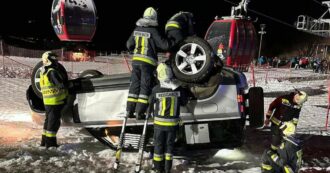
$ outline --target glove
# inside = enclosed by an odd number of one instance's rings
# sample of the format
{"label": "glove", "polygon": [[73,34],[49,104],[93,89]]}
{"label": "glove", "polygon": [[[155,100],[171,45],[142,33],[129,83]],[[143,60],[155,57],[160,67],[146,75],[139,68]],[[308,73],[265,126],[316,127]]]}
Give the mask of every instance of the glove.
{"label": "glove", "polygon": [[291,122],[284,122],[280,127],[280,128],[285,136],[290,136],[294,134],[295,134],[296,128],[296,126]]}

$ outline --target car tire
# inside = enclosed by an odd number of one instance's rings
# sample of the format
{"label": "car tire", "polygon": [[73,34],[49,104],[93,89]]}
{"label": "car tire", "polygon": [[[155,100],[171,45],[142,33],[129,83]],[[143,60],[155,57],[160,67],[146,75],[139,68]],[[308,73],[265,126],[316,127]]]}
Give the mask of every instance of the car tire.
{"label": "car tire", "polygon": [[213,51],[211,47],[208,42],[203,39],[198,37],[192,36],[193,37],[188,37],[184,40],[178,45],[177,50],[179,50],[171,54],[171,64],[174,74],[179,80],[190,83],[202,82],[208,77],[213,68],[214,62],[214,56]]}
{"label": "car tire", "polygon": [[102,77],[103,75],[100,71],[96,70],[86,70],[84,71],[79,74],[79,78],[95,78]]}
{"label": "car tire", "polygon": [[[43,64],[43,63],[41,60],[40,62],[36,64],[36,65],[33,69],[31,77],[31,82],[32,88],[36,95],[40,98],[42,98],[42,95],[40,86],[39,81],[40,83],[40,72],[42,68]],[[59,63],[59,71],[64,78],[64,81],[68,81],[68,76],[66,71],[63,65]]]}
{"label": "car tire", "polygon": [[255,128],[257,128],[263,126],[264,120],[264,102],[263,89],[260,87],[251,87],[248,94],[249,96],[249,119],[250,127]]}

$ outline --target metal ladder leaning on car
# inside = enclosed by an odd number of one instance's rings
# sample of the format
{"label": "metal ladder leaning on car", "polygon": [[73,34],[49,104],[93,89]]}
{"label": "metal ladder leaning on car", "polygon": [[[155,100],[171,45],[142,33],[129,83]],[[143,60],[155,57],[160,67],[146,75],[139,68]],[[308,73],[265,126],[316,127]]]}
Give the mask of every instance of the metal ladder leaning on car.
{"label": "metal ladder leaning on car", "polygon": [[126,133],[127,116],[125,116],[123,122],[120,137],[119,142],[115,155],[116,160],[115,161],[114,166],[114,170],[118,170],[120,162],[122,151],[125,146],[131,146],[134,148],[138,149],[138,158],[135,163],[135,171],[136,173],[140,172],[143,158],[143,154],[146,146],[146,135],[148,123],[149,115],[148,113],[144,122],[143,130],[141,135],[133,134]]}

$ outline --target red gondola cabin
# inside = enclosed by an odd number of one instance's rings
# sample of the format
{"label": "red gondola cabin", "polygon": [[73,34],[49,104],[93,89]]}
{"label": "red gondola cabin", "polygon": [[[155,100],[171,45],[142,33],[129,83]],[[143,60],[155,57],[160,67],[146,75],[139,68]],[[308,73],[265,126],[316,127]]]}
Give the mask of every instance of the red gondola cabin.
{"label": "red gondola cabin", "polygon": [[243,18],[228,17],[223,19],[216,19],[210,26],[205,36],[205,40],[209,42],[213,49],[222,60],[224,60],[227,66],[236,67],[248,67],[252,60],[255,55],[257,42],[255,29],[251,21],[247,19]]}
{"label": "red gondola cabin", "polygon": [[93,0],[54,0],[52,5],[51,16],[51,22],[56,34],[61,41],[75,41],[90,42],[92,39],[96,30],[96,9]]}

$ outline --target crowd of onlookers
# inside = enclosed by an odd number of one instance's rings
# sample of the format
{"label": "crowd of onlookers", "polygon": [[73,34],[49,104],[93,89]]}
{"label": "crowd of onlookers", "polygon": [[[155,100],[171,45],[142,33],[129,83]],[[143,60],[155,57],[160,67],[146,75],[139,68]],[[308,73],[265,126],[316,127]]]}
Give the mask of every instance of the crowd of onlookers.
{"label": "crowd of onlookers", "polygon": [[259,66],[263,66],[264,65],[270,66],[274,68],[277,68],[283,66],[290,66],[290,68],[299,69],[303,68],[306,69],[308,68],[313,70],[316,73],[326,74],[328,70],[328,64],[329,66],[327,59],[324,59],[316,57],[296,57],[286,58],[270,57],[260,56],[257,62]]}

